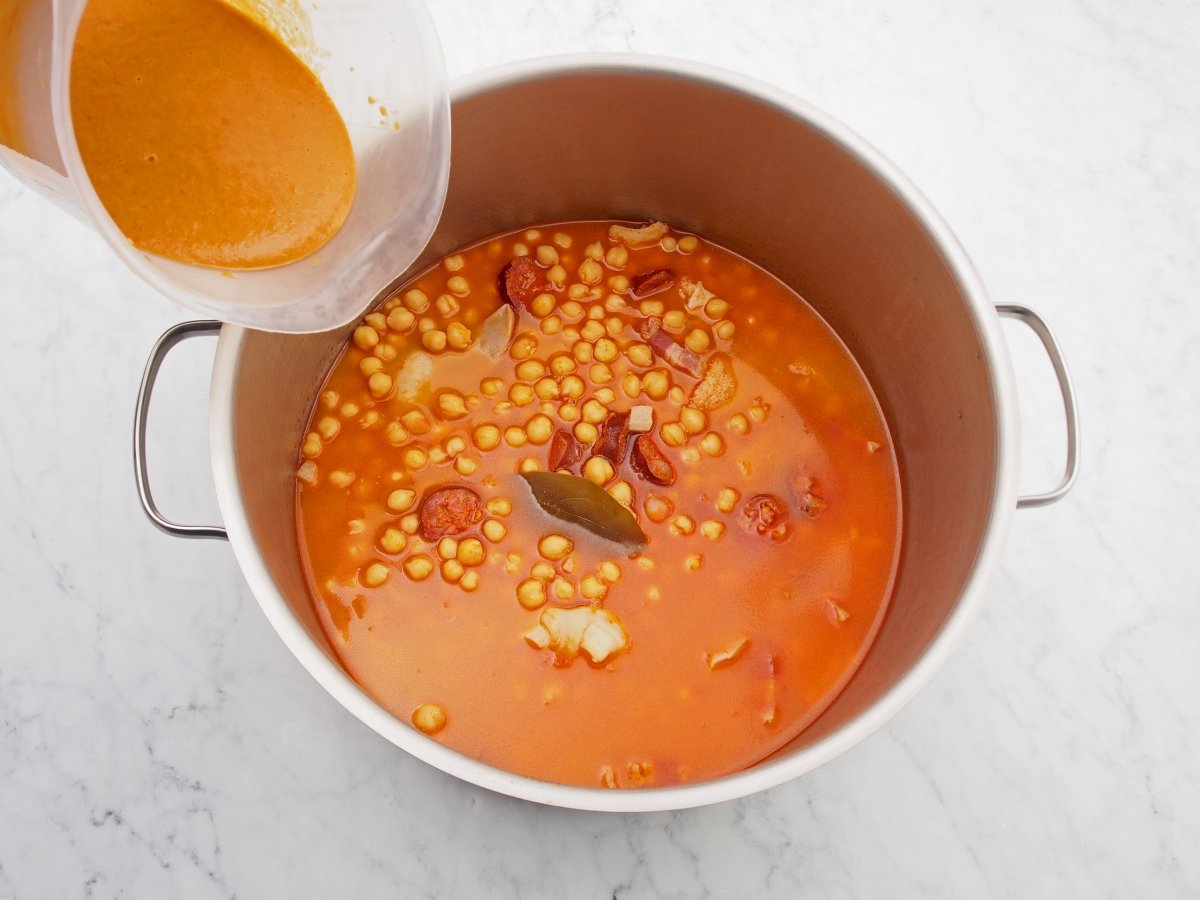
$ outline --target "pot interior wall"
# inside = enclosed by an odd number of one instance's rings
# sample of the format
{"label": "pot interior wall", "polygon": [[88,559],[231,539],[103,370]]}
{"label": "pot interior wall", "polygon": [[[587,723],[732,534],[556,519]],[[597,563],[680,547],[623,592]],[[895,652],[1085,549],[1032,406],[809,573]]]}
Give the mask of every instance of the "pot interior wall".
{"label": "pot interior wall", "polygon": [[[901,459],[905,535],[892,606],[869,656],[849,686],[823,717],[779,753],[793,752],[825,736],[870,706],[916,663],[955,607],[972,569],[990,517],[997,463],[997,416],[988,358],[960,287],[931,238],[886,184],[830,137],[785,111],[722,86],[663,73],[597,69],[564,73],[497,87],[454,101],[451,181],[443,220],[417,270],[459,245],[532,223],[577,218],[659,218],[705,235],[759,262],[802,294],[838,332],[864,368],[883,406]],[[233,412],[239,485],[260,549],[282,593],[316,640],[327,648],[300,575],[293,523],[293,476],[298,445],[314,394],[349,329],[302,337],[246,332],[239,358]]]}

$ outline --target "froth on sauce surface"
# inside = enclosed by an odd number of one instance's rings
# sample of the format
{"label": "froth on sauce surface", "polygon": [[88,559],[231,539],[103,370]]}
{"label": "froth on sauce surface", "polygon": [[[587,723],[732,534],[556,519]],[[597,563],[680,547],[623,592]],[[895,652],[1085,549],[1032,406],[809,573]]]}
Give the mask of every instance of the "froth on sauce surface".
{"label": "froth on sauce surface", "polygon": [[113,221],[137,248],[200,266],[248,269],[283,265],[313,253],[335,234],[348,216],[355,192],[355,162],[345,123],[318,79],[290,49],[262,25],[221,0],[89,0],[77,34],[71,70],[71,109],[77,142],[91,182]]}

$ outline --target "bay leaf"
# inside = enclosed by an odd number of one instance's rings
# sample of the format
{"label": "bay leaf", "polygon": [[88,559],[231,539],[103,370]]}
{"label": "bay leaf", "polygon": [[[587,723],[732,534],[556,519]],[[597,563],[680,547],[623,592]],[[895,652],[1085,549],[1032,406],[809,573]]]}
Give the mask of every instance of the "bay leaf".
{"label": "bay leaf", "polygon": [[639,551],[645,546],[647,539],[632,512],[622,505],[600,486],[585,478],[564,473],[536,471],[520,474],[529,486],[534,499],[546,513],[563,521],[576,525],[601,538],[620,544],[632,553]]}

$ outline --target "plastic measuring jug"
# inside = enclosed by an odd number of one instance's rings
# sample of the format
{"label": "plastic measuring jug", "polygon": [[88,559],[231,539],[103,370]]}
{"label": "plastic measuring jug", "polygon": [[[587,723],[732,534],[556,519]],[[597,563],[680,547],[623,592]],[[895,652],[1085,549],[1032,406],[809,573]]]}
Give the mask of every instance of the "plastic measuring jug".
{"label": "plastic measuring jug", "polygon": [[[350,213],[338,233],[312,255],[273,269],[224,271],[189,265],[138,250],[119,230],[96,195],[79,154],[70,111],[70,71],[74,39],[87,0],[0,0],[0,164],[95,228],[132,270],[176,302],[224,321],[277,332],[312,332],[338,327],[361,313],[378,289],[406,269],[423,249],[438,221],[446,194],[450,147],[449,107],[444,62],[434,26],[421,0],[360,0],[311,4],[295,0],[226,0],[266,25],[307,63],[322,83],[346,123],[357,164],[356,192]],[[252,79],[252,71],[235,75]]]}

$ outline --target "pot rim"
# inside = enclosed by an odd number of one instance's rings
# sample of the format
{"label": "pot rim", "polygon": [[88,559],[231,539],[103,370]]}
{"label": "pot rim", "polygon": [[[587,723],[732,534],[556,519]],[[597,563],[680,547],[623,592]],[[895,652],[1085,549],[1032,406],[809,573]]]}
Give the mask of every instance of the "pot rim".
{"label": "pot rim", "polygon": [[417,731],[379,705],[312,640],[275,585],[256,545],[238,488],[231,411],[238,359],[247,329],[224,325],[215,357],[210,397],[210,443],[218,500],[236,559],[263,612],[287,647],[310,675],[350,713],[397,747],[444,772],[488,790],[550,806],[610,812],[646,812],[685,809],[739,798],[776,786],[811,771],[849,750],[889,722],[926,686],[945,663],[979,610],[990,576],[998,562],[1016,504],[1019,423],[1011,364],[995,311],[966,252],[929,202],[897,167],[851,129],[809,103],[757,79],[706,64],[653,55],[598,53],[548,56],[501,65],[457,79],[451,86],[452,103],[496,88],[538,79],[589,72],[648,72],[709,84],[773,107],[814,127],[879,177],[930,234],[961,289],[983,344],[997,410],[997,468],[990,515],[976,560],[955,607],[918,662],[881,697],[839,729],[804,750],[718,779],[661,788],[621,790],[563,785],[514,774],[466,756]]}

